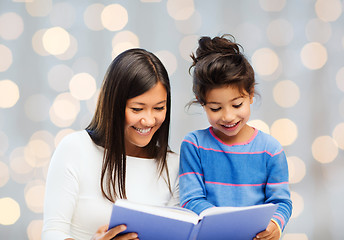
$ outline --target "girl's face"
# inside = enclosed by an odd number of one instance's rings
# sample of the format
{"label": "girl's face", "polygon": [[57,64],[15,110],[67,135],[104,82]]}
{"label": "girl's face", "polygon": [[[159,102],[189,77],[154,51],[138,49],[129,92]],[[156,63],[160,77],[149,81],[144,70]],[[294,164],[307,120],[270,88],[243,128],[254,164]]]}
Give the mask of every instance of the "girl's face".
{"label": "girl's face", "polygon": [[224,86],[210,90],[206,94],[206,103],[204,106],[209,122],[212,126],[215,134],[220,140],[228,144],[240,143],[249,140],[252,134],[252,129],[247,126],[246,124],[250,116],[250,105],[253,101],[253,94],[249,95],[245,90],[244,95],[239,92],[238,88],[230,86]]}
{"label": "girl's face", "polygon": [[167,92],[165,88],[161,82],[158,82],[155,86],[148,91],[136,97],[127,100],[125,114],[125,129],[124,129],[126,149],[126,154],[131,156],[144,157],[144,152],[143,154],[142,148],[148,145],[152,138],[154,134],[160,127],[164,121],[166,116]]}

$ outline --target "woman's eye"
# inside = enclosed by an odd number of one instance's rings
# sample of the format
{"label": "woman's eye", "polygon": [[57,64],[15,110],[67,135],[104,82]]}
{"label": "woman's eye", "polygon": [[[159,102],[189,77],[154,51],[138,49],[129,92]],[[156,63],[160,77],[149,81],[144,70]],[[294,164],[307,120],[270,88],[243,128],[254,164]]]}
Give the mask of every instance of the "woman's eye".
{"label": "woman's eye", "polygon": [[165,106],[161,106],[163,107],[159,107],[153,108],[156,110],[161,111],[165,109]]}
{"label": "woman's eye", "polygon": [[242,106],[242,103],[235,105],[233,105],[234,108],[238,108]]}
{"label": "woman's eye", "polygon": [[131,108],[133,111],[138,112],[142,110],[142,108]]}

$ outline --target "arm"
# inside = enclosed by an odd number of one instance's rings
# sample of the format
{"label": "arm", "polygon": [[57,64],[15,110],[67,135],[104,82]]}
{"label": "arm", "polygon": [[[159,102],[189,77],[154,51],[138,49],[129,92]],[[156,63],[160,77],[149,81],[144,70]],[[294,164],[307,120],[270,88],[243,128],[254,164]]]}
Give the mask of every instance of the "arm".
{"label": "arm", "polygon": [[182,143],[180,153],[180,173],[179,177],[180,185],[180,196],[181,206],[189,209],[199,214],[204,210],[211,207],[214,207],[214,205],[207,201],[206,189],[205,187],[203,169],[202,171],[201,158],[197,146],[195,143],[196,141],[187,136]]}

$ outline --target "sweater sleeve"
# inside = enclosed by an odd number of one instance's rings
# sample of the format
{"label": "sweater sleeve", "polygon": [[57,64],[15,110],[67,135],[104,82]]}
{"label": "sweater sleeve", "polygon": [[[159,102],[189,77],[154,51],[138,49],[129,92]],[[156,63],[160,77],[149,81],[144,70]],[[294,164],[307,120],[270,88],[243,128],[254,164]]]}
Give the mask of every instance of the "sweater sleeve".
{"label": "sweater sleeve", "polygon": [[71,221],[74,210],[76,204],[79,186],[75,167],[73,165],[73,151],[73,144],[68,141],[65,138],[59,145],[55,151],[51,160],[47,176],[44,209],[44,220],[42,234],[42,240],[59,240],[69,238],[74,238],[69,234]]}
{"label": "sweater sleeve", "polygon": [[270,158],[267,163],[268,171],[268,176],[266,188],[266,202],[271,203],[278,204],[278,208],[273,216],[273,220],[277,223],[282,231],[283,231],[291,215],[292,211],[292,203],[290,197],[289,185],[288,166],[286,156],[283,150],[282,150]]}
{"label": "sweater sleeve", "polygon": [[188,135],[183,141],[181,145],[180,156],[180,181],[180,198],[181,206],[189,209],[199,214],[204,210],[215,206],[207,201],[206,194],[206,190],[204,180],[204,176],[201,164],[201,161],[197,145],[193,139]]}

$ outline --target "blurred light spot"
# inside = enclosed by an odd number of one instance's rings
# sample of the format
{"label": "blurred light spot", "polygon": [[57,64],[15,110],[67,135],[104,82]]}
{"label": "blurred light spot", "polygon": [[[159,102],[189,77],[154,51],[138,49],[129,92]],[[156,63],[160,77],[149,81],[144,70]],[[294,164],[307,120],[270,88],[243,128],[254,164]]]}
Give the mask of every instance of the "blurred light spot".
{"label": "blurred light spot", "polygon": [[329,23],[319,20],[321,19],[316,18],[314,19],[312,19],[307,23],[306,28],[306,34],[307,38],[310,42],[314,42],[325,43],[329,40],[332,34],[332,31],[331,26]]}
{"label": "blurred light spot", "polygon": [[84,13],[84,21],[86,26],[91,30],[95,31],[99,31],[104,29],[104,27],[101,21],[101,14],[104,9],[104,5],[102,4],[97,3],[89,6],[87,8]]}
{"label": "blurred light spot", "polygon": [[291,218],[296,218],[303,212],[304,208],[304,201],[301,195],[300,196],[297,192],[291,191],[291,199],[293,203],[293,209],[292,213]]}
{"label": "blurred light spot", "polygon": [[34,220],[30,222],[27,228],[27,230],[28,240],[41,240],[41,236],[43,225],[43,221],[41,220]]}
{"label": "blurred light spot", "polygon": [[175,56],[171,52],[166,50],[162,50],[162,51],[155,52],[155,54],[161,61],[165,67],[170,77],[176,71],[177,67],[177,60]]}
{"label": "blurred light spot", "polygon": [[56,148],[62,139],[66,136],[74,132],[75,132],[75,130],[67,128],[68,129],[64,129],[58,132],[54,140],[55,148]]}
{"label": "blurred light spot", "polygon": [[306,234],[302,233],[287,233],[283,236],[282,240],[308,240],[308,238]]}
{"label": "blurred light spot", "polygon": [[55,57],[61,60],[65,60],[72,59],[75,55],[78,49],[78,44],[76,39],[71,35],[69,35],[70,39],[70,43],[68,47],[64,53],[59,55],[55,55]]}
{"label": "blurred light spot", "polygon": [[30,141],[25,149],[25,159],[27,163],[31,166],[35,168],[38,168],[44,166],[49,163],[52,152],[52,150],[48,143],[42,140],[38,139],[36,140],[30,140]]}
{"label": "blurred light spot", "polygon": [[259,3],[261,7],[264,11],[271,12],[276,12],[280,11],[285,7],[286,1],[287,0],[259,0]]}
{"label": "blurred light spot", "polygon": [[58,26],[64,28],[69,28],[74,24],[76,16],[75,9],[70,3],[65,2],[62,2],[54,4],[51,12],[49,15],[51,24],[54,26]]}
{"label": "blurred light spot", "polygon": [[72,66],[72,68],[74,73],[79,73],[83,72],[88,73],[93,76],[95,76],[95,77],[99,75],[98,66],[98,65],[95,61],[95,60],[89,57],[81,57],[76,60]]}
{"label": "blurred light spot", "polygon": [[0,80],[0,108],[10,108],[14,106],[17,102],[18,101],[20,96],[19,89],[17,85],[17,84],[10,80]]}
{"label": "blurred light spot", "polygon": [[116,31],[120,30],[124,28],[128,21],[128,15],[127,11],[124,7],[119,4],[111,4],[103,8],[101,15],[101,21],[104,27],[110,31]]}
{"label": "blurred light spot", "polygon": [[336,82],[339,89],[344,92],[344,67],[343,67],[340,69],[339,70],[336,75]]}
{"label": "blurred light spot", "polygon": [[168,13],[173,19],[178,20],[185,20],[192,16],[195,10],[194,5],[194,1],[192,0],[168,0],[167,3],[167,9]]}
{"label": "blurred light spot", "polygon": [[117,33],[112,40],[112,46],[113,50],[112,53],[112,57],[114,58],[119,54],[126,50],[139,47],[140,46],[139,39],[137,35],[130,31],[123,31],[118,33]]}
{"label": "blurred light spot", "polygon": [[321,136],[317,138],[316,138],[312,144],[312,152],[314,159],[320,162],[321,163],[329,163],[331,162],[337,157],[338,153],[338,146],[335,140],[329,136]]}
{"label": "blurred light spot", "polygon": [[69,67],[65,65],[61,64],[53,67],[52,67],[48,73],[48,80],[50,87],[56,91],[60,92],[65,91],[69,89],[69,82],[70,80],[73,76],[73,70]]}
{"label": "blurred light spot", "polygon": [[7,136],[4,132],[0,131],[0,156],[4,155],[7,150],[9,145],[8,141],[8,137]]}
{"label": "blurred light spot", "polygon": [[195,52],[196,48],[197,49],[199,37],[198,35],[190,35],[185,37],[181,40],[181,41],[179,45],[179,51],[183,59],[184,59],[189,62],[192,62],[192,60],[190,56],[191,52]]}
{"label": "blurred light spot", "polygon": [[44,182],[39,181],[36,181],[28,183],[24,190],[24,194],[26,203],[29,209],[33,212],[38,213],[42,213],[43,211],[44,198],[45,188]]}
{"label": "blurred light spot", "polygon": [[50,54],[44,49],[43,45],[43,41],[42,43],[43,36],[46,31],[46,29],[41,29],[34,34],[32,38],[32,45],[35,52],[41,56],[47,56]]}
{"label": "blurred light spot", "polygon": [[341,123],[337,125],[333,131],[332,135],[334,139],[337,143],[339,148],[343,150],[344,150],[344,123]]}
{"label": "blurred light spot", "polygon": [[96,109],[98,99],[100,90],[98,88],[96,92],[89,100],[86,101],[86,105],[89,112],[90,113],[93,115]]}
{"label": "blurred light spot", "polygon": [[22,33],[24,29],[24,24],[22,18],[17,14],[13,12],[9,12],[0,16],[0,37],[7,40],[13,40],[18,38]]}
{"label": "blurred light spot", "polygon": [[338,109],[341,116],[344,118],[344,100],[343,98],[339,104],[339,109]]}
{"label": "blurred light spot", "polygon": [[142,2],[147,3],[160,2],[162,1],[160,0],[139,0]]}
{"label": "blurred light spot", "polygon": [[69,48],[70,44],[70,37],[68,32],[64,29],[60,27],[52,27],[44,32],[42,40],[44,48],[46,51],[53,55],[59,55],[64,53]]}
{"label": "blurred light spot", "polygon": [[194,11],[194,12],[191,17],[185,20],[176,20],[176,22],[175,23],[178,30],[180,32],[184,34],[192,34],[197,32],[200,28],[202,24],[202,19],[200,14],[198,11]]}
{"label": "blurred light spot", "polygon": [[20,207],[19,205],[14,199],[10,198],[6,197],[8,198],[0,198],[0,224],[5,225],[11,225],[15,223],[19,218],[21,213],[20,212]]}
{"label": "blurred light spot", "polygon": [[35,1],[26,2],[26,9],[29,14],[34,17],[40,17],[47,16],[50,12],[52,8],[52,0],[33,0]]}
{"label": "blurred light spot", "polygon": [[[253,23],[249,22],[243,22],[238,24],[233,32],[237,42],[238,42],[243,46],[245,51],[254,51],[261,46],[263,37],[263,33],[261,27]],[[264,35],[264,41],[266,41],[265,38],[265,32]]]}
{"label": "blurred light spot", "polygon": [[276,53],[272,50],[268,48],[261,48],[254,52],[253,56],[252,57],[252,63],[255,70],[258,74],[263,75],[270,75],[274,73],[277,69],[279,65],[279,59]]}
{"label": "blurred light spot", "polygon": [[270,134],[270,130],[268,125],[263,121],[258,119],[254,120],[250,120],[247,124],[251,126],[268,134]]}
{"label": "blurred light spot", "polygon": [[299,100],[300,96],[300,93],[299,88],[293,81],[287,80],[286,80],[278,82],[273,89],[273,96],[276,103],[280,106],[286,108],[294,106]]}
{"label": "blurred light spot", "polygon": [[90,74],[86,73],[80,73],[75,75],[74,75],[70,82],[69,87],[72,96],[79,100],[85,100],[90,99],[95,92],[97,88],[96,87],[96,82],[95,80]]}
{"label": "blurred light spot", "polygon": [[337,0],[317,0],[315,4],[315,11],[318,17],[319,18],[324,21],[327,22],[331,22],[335,21],[341,16],[342,12],[342,5],[341,1]]}
{"label": "blurred light spot", "polygon": [[51,103],[47,97],[41,94],[37,94],[31,96],[26,100],[24,108],[25,108],[25,112],[29,119],[35,122],[40,122],[48,119],[48,114],[50,106]]}
{"label": "blurred light spot", "polygon": [[289,119],[283,118],[285,119],[280,119],[275,121],[270,128],[271,134],[274,137],[279,141],[282,146],[287,146],[292,144],[296,139],[298,135],[298,131],[297,127],[294,122]]}
{"label": "blurred light spot", "polygon": [[283,19],[276,19],[278,20],[271,21],[267,29],[267,35],[270,42],[277,46],[285,46],[289,44],[292,40],[294,35],[293,27],[292,26],[287,20]]}
{"label": "blurred light spot", "polygon": [[5,46],[0,44],[0,57],[1,55],[0,62],[0,72],[3,72],[7,70],[11,65],[13,60],[12,57],[12,53],[10,49]]}
{"label": "blurred light spot", "polygon": [[32,171],[32,166],[29,165],[25,159],[25,152],[24,154],[25,148],[21,147],[13,150],[10,156],[10,167],[15,173],[20,174],[24,174],[28,173]]}
{"label": "blurred light spot", "polygon": [[306,67],[312,70],[319,69],[323,67],[327,61],[327,51],[325,47],[321,44],[317,42],[313,42],[306,44],[302,49],[301,54],[301,58],[302,62],[305,66]]}
{"label": "blurred light spot", "polygon": [[57,126],[60,127],[67,127],[71,125],[75,120],[80,110],[80,105],[79,101],[74,98],[70,93],[63,93],[59,95],[58,95],[56,99],[55,99],[51,108],[50,109],[49,113],[51,121]]}
{"label": "blurred light spot", "polygon": [[299,183],[305,177],[306,173],[306,167],[304,161],[303,161],[299,158],[295,156],[292,156],[287,158],[289,171],[289,182],[292,184]]}
{"label": "blurred light spot", "polygon": [[10,176],[9,173],[9,169],[8,167],[4,162],[0,161],[0,188],[4,186],[5,186],[8,181]]}

